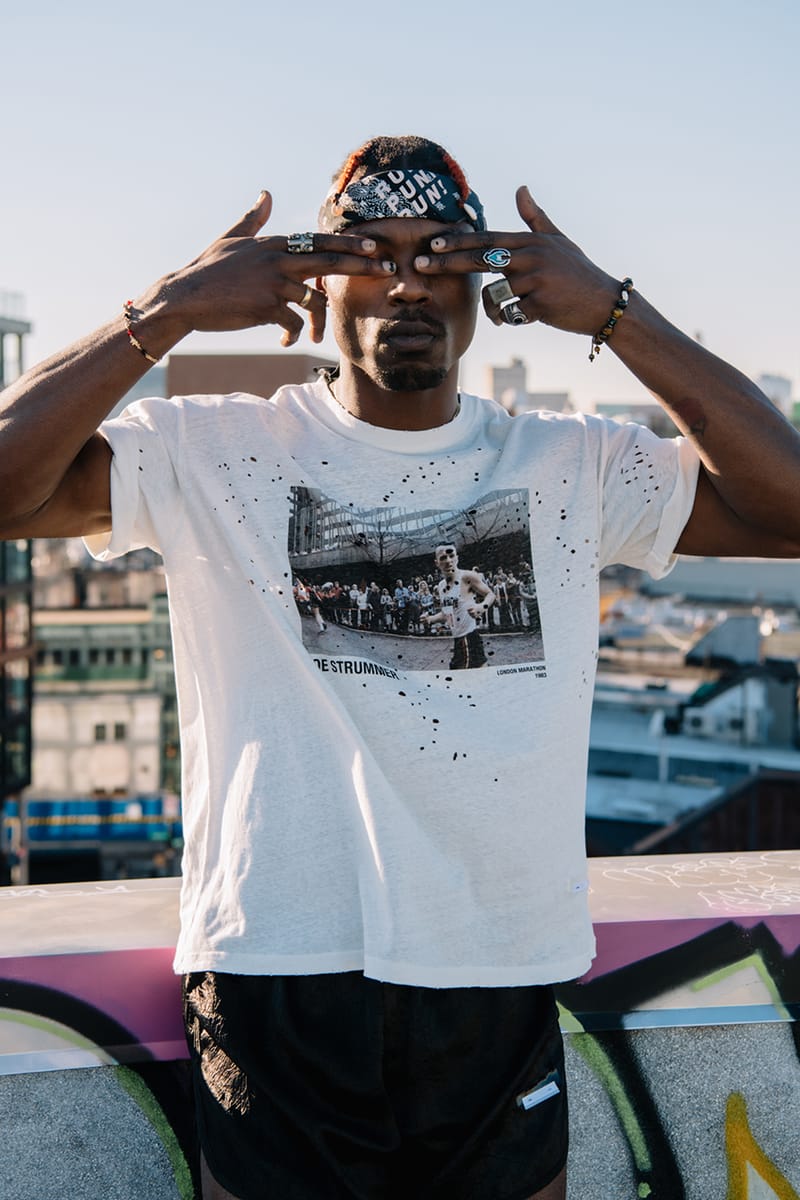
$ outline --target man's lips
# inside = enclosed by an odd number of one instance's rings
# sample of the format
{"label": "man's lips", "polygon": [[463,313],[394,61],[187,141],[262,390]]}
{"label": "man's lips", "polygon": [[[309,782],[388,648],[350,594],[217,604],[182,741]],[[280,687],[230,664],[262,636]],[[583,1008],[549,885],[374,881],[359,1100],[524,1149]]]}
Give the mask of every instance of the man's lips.
{"label": "man's lips", "polygon": [[444,335],[444,329],[440,323],[432,320],[418,320],[398,320],[386,323],[382,331],[382,339],[389,343],[396,350],[405,351],[424,350]]}

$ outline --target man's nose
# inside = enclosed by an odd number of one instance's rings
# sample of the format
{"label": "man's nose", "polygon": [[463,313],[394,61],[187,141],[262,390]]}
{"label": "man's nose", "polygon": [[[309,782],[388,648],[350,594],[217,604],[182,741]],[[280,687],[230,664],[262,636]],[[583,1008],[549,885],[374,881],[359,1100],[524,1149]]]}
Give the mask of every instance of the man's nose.
{"label": "man's nose", "polygon": [[406,263],[396,262],[396,272],[392,280],[388,297],[398,303],[418,303],[428,301],[431,296],[431,276],[422,275],[413,268],[413,260]]}

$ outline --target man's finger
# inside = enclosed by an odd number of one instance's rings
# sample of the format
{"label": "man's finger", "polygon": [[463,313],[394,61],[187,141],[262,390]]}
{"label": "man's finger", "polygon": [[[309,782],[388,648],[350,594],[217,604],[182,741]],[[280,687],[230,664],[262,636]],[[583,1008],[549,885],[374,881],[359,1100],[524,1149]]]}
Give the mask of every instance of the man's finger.
{"label": "man's finger", "polygon": [[322,342],[324,336],[327,311],[324,302],[320,309],[312,308],[309,311],[309,330],[311,341],[315,343]]}
{"label": "man's finger", "polygon": [[315,249],[314,253],[293,255],[297,262],[297,272],[293,265],[285,269],[287,273],[299,278],[323,277],[330,275],[349,275],[392,276],[397,270],[394,262],[371,257],[369,252],[364,250],[347,253],[340,250],[319,251]]}
{"label": "man's finger", "polygon": [[533,232],[549,234],[560,234],[561,232],[538,205],[532,196],[527,186],[521,186],[516,193],[516,203],[519,214]]}
{"label": "man's finger", "polygon": [[262,190],[255,204],[243,215],[241,219],[222,235],[223,238],[250,237],[256,236],[269,218],[272,208],[272,197],[268,191]]}
{"label": "man's finger", "polygon": [[454,228],[443,232],[432,238],[430,244],[432,251],[436,254],[462,249],[487,252],[499,247],[517,247],[530,244],[530,236],[528,232],[470,231]]}
{"label": "man's finger", "polygon": [[288,294],[287,298],[292,302],[312,314],[324,311],[327,303],[325,295],[308,284],[291,282],[290,287],[287,288]]}
{"label": "man's finger", "polygon": [[534,244],[530,232],[514,232],[469,233],[457,231],[439,235],[431,240],[432,254],[418,256],[415,260],[415,269],[422,272],[444,273],[505,272],[514,269],[515,256],[526,250],[530,251]]}
{"label": "man's finger", "polygon": [[495,246],[485,250],[477,249],[465,249],[418,256],[414,261],[414,269],[424,274],[507,273],[515,268],[515,256],[521,256],[524,248],[531,248],[531,234],[520,235],[497,235],[505,240],[498,240]]}
{"label": "man's finger", "polygon": [[303,319],[291,309],[285,306],[283,312],[277,323],[283,327],[285,331],[281,337],[280,344],[285,348],[294,345],[298,340],[304,327]]}
{"label": "man's finger", "polygon": [[295,252],[295,256],[299,261],[311,259],[313,255],[325,253],[342,254],[358,254],[367,256],[374,255],[378,245],[374,239],[354,234],[335,234],[316,232],[311,235],[313,247],[312,251],[305,253]]}

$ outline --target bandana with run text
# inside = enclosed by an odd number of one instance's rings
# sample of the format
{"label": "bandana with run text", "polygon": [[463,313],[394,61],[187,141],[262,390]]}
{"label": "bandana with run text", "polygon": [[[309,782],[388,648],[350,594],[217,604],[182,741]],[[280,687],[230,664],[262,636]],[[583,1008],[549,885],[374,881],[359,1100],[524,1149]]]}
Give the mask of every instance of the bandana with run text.
{"label": "bandana with run text", "polygon": [[319,215],[320,229],[327,232],[341,232],[350,226],[373,220],[397,217],[423,218],[452,223],[466,221],[477,230],[486,230],[483,207],[477,195],[471,191],[466,201],[462,199],[458,186],[450,176],[423,169],[394,169],[369,175],[349,184],[341,194],[330,193],[324,202]]}

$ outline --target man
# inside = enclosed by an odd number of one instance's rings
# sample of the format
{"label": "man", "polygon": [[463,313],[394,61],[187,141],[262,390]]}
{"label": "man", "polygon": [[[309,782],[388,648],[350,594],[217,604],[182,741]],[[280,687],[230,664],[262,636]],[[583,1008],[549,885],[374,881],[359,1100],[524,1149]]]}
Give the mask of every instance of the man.
{"label": "man", "polygon": [[375,630],[380,628],[381,606],[381,590],[378,585],[374,580],[370,582],[367,596],[369,609],[369,628]]}
{"label": "man", "polygon": [[421,618],[425,626],[441,623],[446,625],[454,637],[453,654],[449,665],[452,670],[486,666],[487,661],[477,622],[487,612],[494,600],[494,595],[488,586],[476,572],[458,569],[458,555],[454,544],[436,546],[434,560],[443,577],[436,586],[440,611]]}
{"label": "man", "polygon": [[[597,655],[597,571],[614,560],[665,573],[674,553],[799,555],[800,440],[753,384],[667,323],[635,289],[603,272],[555,227],[524,187],[516,195],[524,230],[492,233],[458,163],[425,138],[378,138],[348,158],[323,206],[317,235],[257,236],[270,211],[269,194],[195,261],[152,285],[122,316],[32,371],[0,397],[0,535],[84,535],[100,558],[146,543],[162,552],[168,577],[183,732],[185,857],[176,969],[185,975],[186,1021],[193,1061],[206,1199],[390,1197],[564,1200],[566,1121],[562,1057],[550,984],[585,972],[594,948],[586,901],[583,808],[590,697],[575,684]],[[400,650],[392,663],[329,657],[305,646],[291,588],[287,530],[312,490],[366,521],[381,506],[418,532],[417,560],[443,539],[434,533],[485,502],[511,513],[527,491],[524,546],[517,521],[513,554],[533,564],[545,668],[537,673],[479,670],[464,688],[444,670],[405,671]],[[509,417],[495,405],[458,393],[458,362],[473,337],[483,273],[504,276],[483,292],[489,319],[519,326],[540,320],[605,345],[656,393],[686,436],[675,442],[594,418]],[[285,346],[298,341],[306,308],[314,341],[322,337],[327,305],[341,355],[339,370],[317,384],[284,388],[269,400],[245,396],[145,400],[97,434],[96,426],[147,367],[191,331],[279,323]],[[389,652],[364,636],[366,655]]]}

